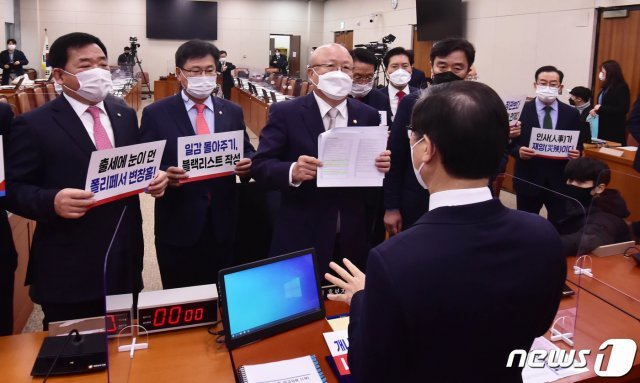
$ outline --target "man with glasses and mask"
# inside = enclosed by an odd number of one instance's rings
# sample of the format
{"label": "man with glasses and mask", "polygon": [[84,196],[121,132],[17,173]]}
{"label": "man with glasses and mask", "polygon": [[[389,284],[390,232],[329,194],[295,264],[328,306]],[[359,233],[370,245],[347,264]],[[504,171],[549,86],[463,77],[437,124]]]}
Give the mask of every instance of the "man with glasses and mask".
{"label": "man with glasses and mask", "polygon": [[[436,382],[522,382],[521,367],[505,367],[510,353],[515,349],[528,350],[536,337],[545,335],[556,314],[566,273],[566,261],[562,255],[560,238],[552,225],[541,217],[509,209],[491,195],[487,183],[501,159],[508,140],[508,116],[502,100],[491,88],[478,82],[460,81],[429,89],[412,110],[411,165],[420,183],[428,184],[432,193],[429,209],[413,226],[371,250],[365,275],[348,260],[344,260],[345,269],[333,262],[330,266],[340,278],[325,274],[329,282],[345,289],[345,294],[329,294],[328,299],[350,303],[349,343],[348,360],[353,380],[359,382],[421,382],[426,380]],[[452,356],[479,345],[483,349],[463,362]]]}
{"label": "man with glasses and mask", "polygon": [[351,51],[351,55],[354,63],[352,89],[350,94],[353,98],[366,104],[379,111],[386,111],[388,107],[388,98],[383,94],[375,89],[374,77],[378,66],[378,60],[372,52],[364,48],[357,48]]}
{"label": "man with glasses and mask", "polygon": [[236,131],[244,131],[244,158],[237,163],[235,169],[236,174],[246,181],[250,178],[251,158],[255,152],[245,131],[242,109],[232,102],[210,95],[216,85],[217,64],[221,55],[213,44],[199,40],[191,40],[181,45],[175,53],[176,74],[182,86],[182,91],[176,95],[151,104],[144,109],[141,125],[142,141],[167,140],[161,164],[169,178],[169,186],[163,199],[155,201],[155,242],[159,266],[164,289],[216,283],[218,270],[231,265],[237,214],[236,197],[236,176],[218,178],[183,184],[179,181],[187,179],[188,175],[182,167],[178,166],[178,137]]}
{"label": "man with glasses and mask", "polygon": [[[318,135],[335,127],[356,126],[375,126],[379,124],[378,111],[347,96],[352,92],[353,61],[348,51],[340,44],[330,44],[319,47],[311,54],[307,71],[309,79],[317,88],[310,94],[271,106],[268,122],[261,133],[259,149],[254,159],[252,174],[259,183],[282,190],[282,202],[275,225],[270,253],[276,255],[312,247],[316,249],[320,271],[326,271],[335,254],[349,255],[360,265],[364,264],[370,245],[367,235],[365,204],[363,196],[368,192],[368,188],[318,188],[315,181],[318,167],[323,166],[318,159]],[[375,166],[384,174],[390,166],[390,153],[386,150],[375,159]]]}
{"label": "man with glasses and mask", "polygon": [[[8,150],[6,154],[7,209],[21,216],[37,221],[30,254],[26,284],[31,285],[30,294],[33,301],[41,305],[44,313],[44,328],[48,329],[48,322],[104,315],[104,285],[109,294],[140,292],[142,285],[141,277],[143,253],[142,219],[137,195],[96,206],[91,192],[84,190],[88,167],[92,152],[140,143],[136,111],[107,97],[111,89],[111,78],[105,45],[96,37],[85,33],[75,32],[59,37],[50,47],[49,62],[53,69],[53,79],[64,89],[61,96],[30,112],[16,118],[10,130]],[[154,197],[161,197],[167,185],[167,175],[161,170],[146,191]],[[104,264],[108,248],[109,260],[105,282]]]}
{"label": "man with glasses and mask", "polygon": [[544,204],[548,212],[548,219],[554,224],[566,214],[564,198],[555,193],[563,193],[566,189],[564,170],[568,160],[579,157],[582,143],[578,142],[577,149],[569,151],[567,160],[548,159],[535,156],[535,151],[528,147],[533,126],[551,130],[561,130],[580,131],[581,127],[579,114],[576,109],[556,99],[563,88],[562,82],[564,74],[554,66],[542,66],[535,73],[535,81],[533,85],[536,92],[536,99],[525,104],[520,118],[522,133],[518,138],[514,139],[510,146],[510,154],[515,158],[514,185],[518,210],[538,214]]}

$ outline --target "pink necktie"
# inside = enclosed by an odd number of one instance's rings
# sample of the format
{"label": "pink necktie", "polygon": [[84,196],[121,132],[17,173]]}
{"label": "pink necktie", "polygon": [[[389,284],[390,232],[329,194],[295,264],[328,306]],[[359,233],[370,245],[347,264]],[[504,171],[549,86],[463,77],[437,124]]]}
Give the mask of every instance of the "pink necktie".
{"label": "pink necktie", "polygon": [[107,134],[106,130],[102,124],[100,118],[100,111],[98,107],[94,106],[90,106],[87,110],[92,116],[94,121],[93,130],[94,137],[95,143],[97,150],[109,149],[114,148]]}
{"label": "pink necktie", "polygon": [[203,104],[195,104],[195,108],[197,109],[196,126],[196,131],[198,135],[207,134],[211,133],[210,132],[209,128],[206,121],[204,117],[204,110],[206,106]]}

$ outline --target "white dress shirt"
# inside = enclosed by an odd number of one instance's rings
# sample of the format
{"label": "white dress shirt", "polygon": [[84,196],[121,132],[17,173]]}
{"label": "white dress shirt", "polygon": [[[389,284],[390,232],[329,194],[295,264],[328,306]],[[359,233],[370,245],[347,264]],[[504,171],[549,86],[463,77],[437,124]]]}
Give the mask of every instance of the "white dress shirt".
{"label": "white dress shirt", "polygon": [[478,203],[490,200],[493,198],[491,193],[488,187],[479,187],[481,188],[458,189],[442,191],[431,194],[429,200],[429,211],[442,207],[449,206],[458,206]]}
{"label": "white dress shirt", "polygon": [[[94,126],[93,116],[87,111],[90,105],[84,104],[79,101],[74,99],[63,92],[64,96],[80,119],[91,140],[95,146],[96,143],[93,130]],[[113,129],[105,108],[103,101],[95,105],[100,111],[100,120],[107,134],[109,140],[114,148],[116,147]]]}
{"label": "white dress shirt", "polygon": [[[181,93],[192,127],[197,135],[196,120],[198,111],[195,107],[196,103],[188,97],[188,96],[183,89]],[[210,131],[210,133],[214,133],[215,121],[214,107],[212,101],[211,97],[207,97],[203,103],[206,107],[203,112],[205,120]]]}
{"label": "white dress shirt", "polygon": [[[330,117],[328,113],[332,106],[331,106],[314,92],[313,95],[318,105],[322,118],[325,131],[327,131],[329,127],[330,121]],[[348,126],[348,116],[347,101],[346,99],[341,103],[335,107],[338,111],[336,119],[335,127],[344,127]],[[289,172],[289,182],[290,186],[296,187],[300,186],[300,183],[293,183],[292,174],[293,176],[293,169],[296,163],[296,162],[291,164]]]}
{"label": "white dress shirt", "polygon": [[[398,107],[399,101],[397,94],[400,90],[399,90],[392,85],[390,83],[388,86],[388,91],[390,103],[391,115],[391,119],[393,122]],[[408,84],[400,91],[405,92],[405,96],[409,94],[410,92],[410,88]]]}

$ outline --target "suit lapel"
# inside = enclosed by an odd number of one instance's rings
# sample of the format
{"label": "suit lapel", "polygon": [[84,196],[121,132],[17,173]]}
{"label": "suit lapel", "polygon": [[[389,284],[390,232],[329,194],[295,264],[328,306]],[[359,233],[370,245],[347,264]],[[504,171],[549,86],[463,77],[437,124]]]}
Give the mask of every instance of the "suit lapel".
{"label": "suit lapel", "polygon": [[212,102],[214,109],[214,130],[212,130],[216,133],[221,132],[226,132],[230,130],[230,124],[229,118],[225,118],[226,112],[227,112],[225,108],[223,103],[217,98],[211,95]]}
{"label": "suit lapel", "polygon": [[311,94],[306,95],[304,100],[303,107],[306,109],[302,115],[305,125],[311,137],[315,147],[317,147],[318,141],[318,136],[325,131],[324,126],[318,105],[312,92]]}
{"label": "suit lapel", "polygon": [[168,113],[175,123],[180,133],[179,136],[190,136],[195,135],[194,130],[183,100],[182,97],[182,92],[180,92],[173,96],[172,101],[169,105]]}
{"label": "suit lapel", "polygon": [[123,112],[119,110],[120,108],[117,104],[109,102],[105,99],[104,104],[108,117],[110,121],[114,136],[114,147],[118,147],[125,146],[133,144],[126,139],[128,135],[127,129],[131,129],[126,126],[125,118],[124,120],[123,116]]}
{"label": "suit lapel", "polygon": [[64,96],[56,98],[52,103],[56,103],[52,107],[54,121],[59,125],[61,129],[69,135],[83,153],[90,157],[92,152],[97,149],[91,140],[85,128],[80,119]]}
{"label": "suit lapel", "polygon": [[347,99],[347,108],[348,118],[347,125],[350,126],[359,126],[363,124],[363,123],[359,118],[359,113],[358,113],[360,105],[356,104],[358,103],[353,100],[349,99]]}

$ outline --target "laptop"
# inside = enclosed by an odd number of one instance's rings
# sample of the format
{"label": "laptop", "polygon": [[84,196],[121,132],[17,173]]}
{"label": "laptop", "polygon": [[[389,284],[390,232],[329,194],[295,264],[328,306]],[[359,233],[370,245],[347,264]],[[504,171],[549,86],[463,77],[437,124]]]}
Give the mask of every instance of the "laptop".
{"label": "laptop", "polygon": [[324,317],[325,312],[316,264],[316,257],[313,248],[299,251],[221,270],[219,274],[219,299],[224,327],[226,346],[231,349],[280,333]]}
{"label": "laptop", "polygon": [[600,246],[592,251],[592,254],[599,257],[624,254],[626,250],[630,248],[635,246],[635,241],[626,241],[628,242],[623,242]]}

